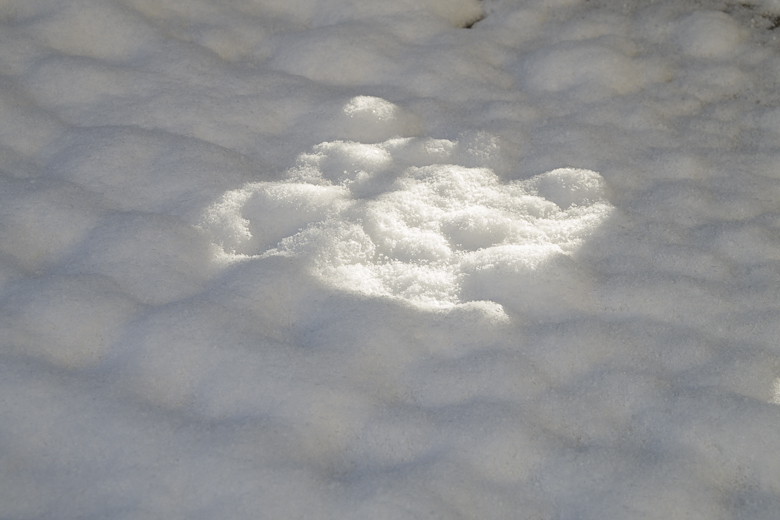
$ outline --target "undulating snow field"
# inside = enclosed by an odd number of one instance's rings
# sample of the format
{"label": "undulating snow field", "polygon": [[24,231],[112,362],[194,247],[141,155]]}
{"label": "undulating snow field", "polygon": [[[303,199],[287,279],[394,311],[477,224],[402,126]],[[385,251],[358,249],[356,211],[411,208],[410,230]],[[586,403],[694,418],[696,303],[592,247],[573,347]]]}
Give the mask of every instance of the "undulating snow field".
{"label": "undulating snow field", "polygon": [[299,519],[776,520],[780,514],[780,40],[780,0],[0,0],[0,519]]}

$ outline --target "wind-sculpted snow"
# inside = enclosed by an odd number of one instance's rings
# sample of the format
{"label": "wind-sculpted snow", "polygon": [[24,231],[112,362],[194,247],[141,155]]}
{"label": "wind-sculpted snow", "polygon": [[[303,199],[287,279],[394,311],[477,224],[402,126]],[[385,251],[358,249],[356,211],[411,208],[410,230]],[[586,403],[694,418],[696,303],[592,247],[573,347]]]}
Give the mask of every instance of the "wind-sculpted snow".
{"label": "wind-sculpted snow", "polygon": [[780,510],[780,131],[780,1],[768,0],[0,0],[0,519],[305,519],[775,520]]}
{"label": "wind-sculpted snow", "polygon": [[[322,143],[300,156],[287,181],[252,183],[227,193],[207,210],[201,227],[210,231],[224,261],[277,255],[305,257],[312,274],[334,287],[367,295],[396,298],[424,308],[446,309],[468,301],[489,300],[495,278],[520,279],[552,257],[572,253],[611,211],[604,197],[604,181],[597,172],[564,167],[525,180],[504,182],[490,168],[468,168],[457,164],[459,158],[470,153],[457,141],[427,138],[398,138],[375,144],[340,141]],[[389,102],[373,98],[375,124],[392,124],[394,108]],[[364,95],[344,106],[347,114],[367,99]]]}

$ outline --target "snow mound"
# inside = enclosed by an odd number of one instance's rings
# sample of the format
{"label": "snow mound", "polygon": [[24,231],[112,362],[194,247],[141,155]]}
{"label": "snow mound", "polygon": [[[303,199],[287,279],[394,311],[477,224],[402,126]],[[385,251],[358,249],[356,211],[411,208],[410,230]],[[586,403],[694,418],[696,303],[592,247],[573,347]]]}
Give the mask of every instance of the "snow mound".
{"label": "snow mound", "polygon": [[715,11],[698,11],[691,14],[679,21],[676,31],[676,40],[682,51],[691,56],[699,58],[728,58],[735,54],[744,37],[744,33],[736,21],[726,14]]}
{"label": "snow mound", "polygon": [[[570,168],[557,169],[523,181],[502,182],[490,168],[461,165],[480,158],[490,161],[489,153],[452,140],[424,138],[397,138],[373,144],[344,141],[323,142],[299,157],[297,166],[289,170],[285,181],[250,183],[237,190],[229,191],[207,209],[200,227],[209,231],[223,261],[280,255],[306,258],[312,274],[332,287],[371,296],[394,298],[427,309],[450,309],[467,301],[489,300],[482,277],[512,279],[534,270],[552,257],[571,254],[612,210],[605,199],[603,178],[594,171]],[[362,110],[364,116],[372,113],[377,122],[393,119],[393,105],[372,101],[373,110]],[[355,98],[345,107],[350,111],[365,104],[365,98]]]}

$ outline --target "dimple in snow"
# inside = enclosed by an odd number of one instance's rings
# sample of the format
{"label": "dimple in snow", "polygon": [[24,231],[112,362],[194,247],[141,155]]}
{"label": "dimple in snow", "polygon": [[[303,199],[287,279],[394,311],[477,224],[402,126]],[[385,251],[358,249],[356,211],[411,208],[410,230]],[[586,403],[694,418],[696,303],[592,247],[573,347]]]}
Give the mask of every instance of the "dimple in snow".
{"label": "dimple in snow", "polygon": [[[225,261],[281,255],[305,258],[312,274],[335,288],[372,296],[398,299],[421,308],[444,311],[469,302],[488,300],[479,290],[497,272],[506,277],[527,275],[553,256],[571,254],[613,209],[604,196],[604,181],[598,173],[585,169],[560,168],[523,181],[502,182],[490,168],[457,165],[462,152],[457,141],[419,138],[396,138],[374,144],[340,141],[322,143],[299,157],[298,165],[289,170],[287,181],[251,183],[226,194],[206,210],[201,226],[210,232]],[[382,100],[376,119],[387,120],[394,111],[388,109],[389,102]],[[353,100],[344,110],[352,110],[358,103]],[[466,280],[470,289],[463,291]]]}

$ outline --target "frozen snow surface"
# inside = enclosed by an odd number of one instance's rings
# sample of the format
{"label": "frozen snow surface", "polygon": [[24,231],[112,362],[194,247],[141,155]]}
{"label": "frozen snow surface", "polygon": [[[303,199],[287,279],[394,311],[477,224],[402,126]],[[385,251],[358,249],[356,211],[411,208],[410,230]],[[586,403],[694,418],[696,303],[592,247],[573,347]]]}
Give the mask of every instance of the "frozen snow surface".
{"label": "frozen snow surface", "polygon": [[0,519],[304,519],[771,520],[780,512],[780,86],[780,1],[762,0],[0,0]]}

